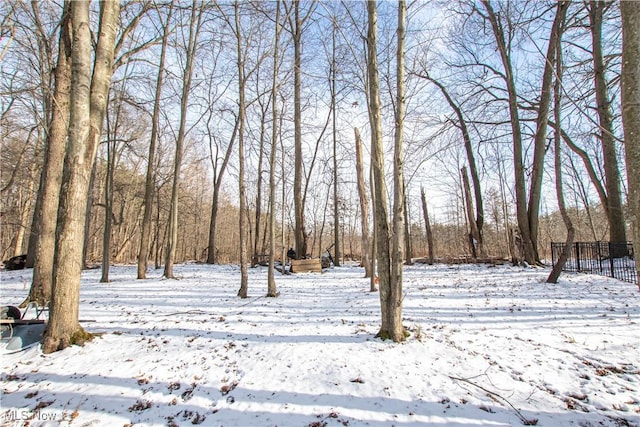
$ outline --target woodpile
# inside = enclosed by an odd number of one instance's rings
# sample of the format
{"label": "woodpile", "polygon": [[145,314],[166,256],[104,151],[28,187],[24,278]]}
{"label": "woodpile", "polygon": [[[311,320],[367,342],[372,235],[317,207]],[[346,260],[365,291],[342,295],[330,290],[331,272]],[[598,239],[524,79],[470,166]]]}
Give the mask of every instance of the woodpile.
{"label": "woodpile", "polygon": [[311,258],[309,259],[291,260],[291,266],[290,271],[293,273],[316,272],[321,273],[322,269],[321,260],[318,258]]}

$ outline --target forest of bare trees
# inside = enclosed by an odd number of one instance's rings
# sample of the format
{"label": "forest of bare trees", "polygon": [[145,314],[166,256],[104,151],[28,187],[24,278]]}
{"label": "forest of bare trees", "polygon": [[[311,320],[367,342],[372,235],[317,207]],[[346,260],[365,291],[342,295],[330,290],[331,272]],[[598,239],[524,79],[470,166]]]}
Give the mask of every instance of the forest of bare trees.
{"label": "forest of bare trees", "polygon": [[[174,262],[232,263],[241,265],[240,297],[246,297],[246,267],[267,260],[272,271],[291,246],[299,257],[320,257],[330,246],[336,265],[349,260],[362,261],[369,277],[380,276],[381,305],[401,307],[402,261],[493,257],[530,265],[549,263],[551,241],[583,241],[627,241],[633,235],[634,207],[633,141],[637,141],[637,30],[632,30],[637,12],[624,1],[489,1],[347,2],[302,0],[190,2],[64,0],[59,2],[0,2],[0,125],[1,259],[25,254],[34,276],[29,299],[56,307],[56,286],[78,287],[81,268],[102,267],[102,281],[108,282],[112,263],[138,263],[138,279],[144,279],[149,268],[161,269],[172,279]],[[68,345],[68,336],[79,331],[48,334],[49,351]],[[381,334],[401,340],[401,328],[383,315]],[[623,63],[623,38],[628,41],[631,61]],[[269,296],[277,296],[274,276],[270,276]]]}

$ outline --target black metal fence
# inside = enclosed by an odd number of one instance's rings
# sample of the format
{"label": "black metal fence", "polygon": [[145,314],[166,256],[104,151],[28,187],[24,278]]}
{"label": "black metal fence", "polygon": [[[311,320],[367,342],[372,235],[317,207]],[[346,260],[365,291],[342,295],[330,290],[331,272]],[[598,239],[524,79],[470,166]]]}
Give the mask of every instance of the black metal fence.
{"label": "black metal fence", "polygon": [[[574,242],[571,247],[571,251],[568,259],[562,271],[575,272],[582,272],[606,276],[632,283],[638,283],[637,274],[634,258],[634,251],[632,243],[624,242],[619,243],[605,242]],[[551,242],[552,260],[554,267],[566,245],[564,242]]]}

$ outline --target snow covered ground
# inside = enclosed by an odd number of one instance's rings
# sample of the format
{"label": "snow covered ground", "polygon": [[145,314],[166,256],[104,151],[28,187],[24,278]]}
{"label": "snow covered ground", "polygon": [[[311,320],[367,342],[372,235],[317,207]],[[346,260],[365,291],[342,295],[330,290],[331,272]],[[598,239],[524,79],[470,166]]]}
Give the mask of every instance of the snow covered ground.
{"label": "snow covered ground", "polygon": [[[176,265],[177,280],[162,280],[160,271],[150,271],[151,280],[137,281],[135,266],[114,266],[109,284],[99,284],[100,270],[83,272],[80,317],[96,321],[83,324],[89,331],[103,333],[91,343],[44,356],[37,346],[1,358],[1,400],[0,425],[143,426],[157,425],[252,426],[499,426],[516,425],[563,426],[640,426],[640,293],[635,285],[592,275],[563,275],[558,286],[544,283],[548,270],[509,267],[425,265],[406,266],[404,280],[404,323],[412,334],[405,343],[382,342],[374,337],[379,327],[379,295],[370,291],[362,269],[352,266],[328,269],[322,274],[276,275],[280,298],[266,298],[266,268],[250,269],[249,300],[236,297],[240,275],[237,266]],[[0,271],[0,305],[19,304],[28,293],[31,271]]]}

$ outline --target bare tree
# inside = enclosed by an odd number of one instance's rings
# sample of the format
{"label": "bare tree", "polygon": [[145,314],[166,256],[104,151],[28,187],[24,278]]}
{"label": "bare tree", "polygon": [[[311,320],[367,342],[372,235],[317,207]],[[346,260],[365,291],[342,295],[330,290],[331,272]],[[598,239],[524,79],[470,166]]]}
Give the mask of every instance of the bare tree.
{"label": "bare tree", "polygon": [[484,220],[484,206],[479,175],[471,138],[468,126],[462,110],[453,98],[445,86],[441,82],[430,76],[429,72],[415,73],[420,77],[426,79],[438,87],[449,105],[456,115],[457,121],[456,125],[461,131],[470,172],[473,185],[473,191],[475,203],[475,219],[469,219],[476,224],[472,226],[472,230],[477,230],[477,234],[476,238],[480,256],[486,256],[483,232]]}
{"label": "bare tree", "polygon": [[607,190],[607,199],[609,219],[610,242],[626,242],[626,226],[622,204],[620,185],[620,174],[615,146],[616,142],[613,127],[613,120],[605,73],[606,68],[602,48],[602,24],[604,11],[608,6],[607,2],[594,0],[589,2],[589,15],[592,40],[594,81],[595,85],[596,108],[599,121],[599,138],[602,145],[603,163],[605,175],[605,186]]}
{"label": "bare tree", "polygon": [[[623,45],[622,55],[623,59],[622,80],[622,105],[626,155],[627,171],[640,171],[640,10],[635,2],[627,2],[621,2]],[[636,173],[628,173],[629,187],[629,200],[633,221],[634,243],[637,251],[640,244],[640,175]],[[637,270],[640,271],[640,257],[636,254],[635,261]]]}
{"label": "bare tree", "polygon": [[130,65],[127,63],[119,92],[114,96],[115,110],[112,115],[107,107],[106,122],[106,130],[107,140],[105,141],[107,154],[105,165],[106,168],[104,190],[104,211],[103,244],[101,272],[101,283],[108,283],[111,259],[112,229],[115,216],[113,212],[114,192],[114,177],[119,158],[123,148],[123,144],[119,144],[119,136],[121,124],[126,113],[122,111],[124,106],[123,97],[124,90]]}
{"label": "bare tree", "polygon": [[241,298],[248,298],[248,292],[247,251],[246,244],[246,228],[245,171],[245,164],[244,139],[246,107],[245,96],[245,69],[243,49],[243,34],[240,23],[239,6],[238,0],[234,4],[234,10],[235,24],[234,31],[237,44],[236,44],[238,79],[238,91],[239,95],[238,116],[238,145],[239,169],[239,246],[241,277],[240,288],[237,295]]}
{"label": "bare tree", "polygon": [[518,227],[522,236],[525,259],[529,264],[534,264],[537,258],[530,227],[528,220],[525,177],[520,116],[518,109],[518,97],[510,54],[502,23],[496,14],[489,0],[481,0],[485,9],[493,31],[504,69],[504,76],[508,94],[508,103],[511,121],[511,126],[513,142],[514,167],[516,202],[516,212]]}
{"label": "bare tree", "polygon": [[[369,179],[371,199],[373,228],[371,235],[370,248],[371,273],[372,272],[370,279],[370,292],[377,292],[379,283],[377,255],[378,251],[377,221],[376,218],[376,193],[377,195],[375,188],[376,182],[374,174],[373,157],[372,155],[372,160],[370,164],[369,173]],[[369,112],[370,121],[371,119],[371,112]]]}
{"label": "bare tree", "polygon": [[[489,22],[491,26],[504,70],[503,77],[507,88],[509,112],[513,143],[516,207],[516,214],[524,255],[524,260],[531,265],[539,262],[537,247],[537,240],[540,192],[542,181],[542,173],[544,162],[544,152],[548,110],[551,90],[553,67],[555,59],[555,38],[558,37],[560,25],[564,20],[568,3],[563,1],[558,3],[545,62],[545,68],[541,89],[541,100],[538,110],[537,129],[534,144],[534,160],[532,166],[533,172],[529,202],[527,202],[524,158],[523,149],[522,124],[519,111],[518,91],[513,70],[511,46],[513,28],[509,16],[503,17],[495,12],[490,0],[482,0],[486,15],[476,9],[477,13]],[[504,18],[509,26],[506,33],[503,23]]]}
{"label": "bare tree", "polygon": [[575,235],[575,228],[567,210],[564,193],[561,157],[561,91],[563,67],[562,61],[561,38],[560,36],[555,40],[557,55],[557,60],[555,66],[554,105],[553,111],[554,113],[554,161],[556,188],[556,194],[558,202],[558,207],[567,231],[567,235],[564,249],[549,275],[547,279],[547,283],[556,283],[563,269],[570,254]]}
{"label": "bare tree", "polygon": [[475,220],[473,214],[473,202],[472,200],[469,179],[466,167],[461,167],[461,173],[463,188],[463,195],[465,202],[467,217],[467,221],[469,225],[469,244],[473,259],[477,258],[479,255],[482,256],[480,248],[480,234]]}
{"label": "bare tree", "polygon": [[301,70],[302,42],[303,28],[313,12],[313,7],[309,8],[303,15],[301,13],[299,0],[293,0],[293,4],[289,6],[284,3],[289,22],[289,30],[293,38],[294,50],[294,149],[295,153],[294,168],[294,198],[295,220],[295,251],[298,258],[306,256],[308,249],[305,221],[303,193],[303,168],[302,135]]}
{"label": "bare tree", "polygon": [[137,279],[145,279],[148,262],[151,228],[151,219],[153,211],[154,189],[155,179],[156,175],[155,170],[155,163],[156,149],[159,130],[160,102],[164,78],[166,53],[170,32],[170,25],[173,8],[173,3],[170,3],[166,20],[162,25],[162,43],[157,75],[154,102],[154,106],[152,116],[152,125],[147,160],[147,168],[145,182],[144,211],[141,230],[140,245],[138,254],[137,275]]}
{"label": "bare tree", "polygon": [[[138,3],[129,3],[124,5],[136,4],[141,6],[128,24],[121,26],[121,32],[120,37],[115,40],[113,52],[114,57],[111,61],[112,66],[109,72],[109,83],[114,71],[122,65],[128,62],[128,58],[153,43],[153,40],[136,47],[121,54],[120,57],[116,57],[120,52],[123,46],[130,35],[135,29],[140,21],[149,9],[152,3],[149,0]],[[83,244],[83,264],[86,269],[88,241],[90,237],[90,229],[92,217],[91,212],[93,204],[93,192],[89,191],[88,200],[86,207],[85,222],[85,240]],[[102,114],[98,113],[98,109],[92,106],[91,119],[90,138],[98,141],[102,135],[102,124],[106,113],[106,109]],[[93,188],[96,177],[96,170],[94,166],[91,174],[89,188]],[[99,83],[101,87],[94,88],[99,92],[104,89],[104,84],[93,80],[91,84]],[[98,102],[108,104],[108,85],[104,101],[101,98]]]}
{"label": "bare tree", "polygon": [[[38,82],[41,95],[42,111],[42,123],[39,127],[45,128],[53,120],[54,108],[54,101],[50,86],[55,75],[53,62],[52,41],[47,34],[41,18],[39,1],[31,0],[31,9],[33,13],[33,23],[36,37],[38,73]],[[27,256],[25,265],[27,268],[34,267],[35,262],[36,248],[40,225],[39,214],[42,210],[42,205],[43,201],[41,192],[39,192],[35,202],[34,214],[31,219],[32,230],[29,236],[28,243]],[[16,252],[22,252],[18,250],[22,242],[22,235],[26,226],[25,220],[21,220],[20,223],[19,233],[15,240],[16,248]],[[22,209],[22,216],[26,216],[28,209]],[[36,143],[39,143],[41,138],[37,137]],[[19,188],[19,194],[21,194],[23,189]],[[62,165],[60,165],[60,175]],[[28,185],[32,185],[31,181]]]}
{"label": "bare tree", "polygon": [[[219,159],[217,153],[219,149],[218,142],[219,138],[215,136],[209,126],[207,126],[207,131],[210,140],[211,160],[213,175],[213,185],[212,208],[211,213],[208,246],[207,263],[214,264],[218,262],[217,256],[216,241],[217,233],[216,235],[219,207],[219,201],[222,188],[223,178],[231,157],[238,132],[239,121],[236,115],[232,134],[225,151],[224,155],[220,164],[218,164]],[[214,118],[213,111],[210,112],[209,121]],[[215,153],[213,147],[215,141],[216,148]]]}
{"label": "bare tree", "polygon": [[[266,124],[269,106],[271,102],[270,96],[266,96],[258,95],[256,99],[260,112],[258,144],[258,161],[256,175],[255,198],[255,202],[253,215],[254,219],[253,230],[249,226],[249,231],[251,239],[251,266],[254,267],[259,263],[259,255],[264,253],[265,249],[265,242],[267,230],[266,225],[261,237],[262,230],[261,225],[263,217],[262,205],[263,195],[263,179],[264,165],[266,153],[265,149],[266,143]],[[260,79],[256,77],[256,89],[260,92],[259,83]],[[267,98],[265,103],[264,98]]]}
{"label": "bare tree", "polygon": [[187,46],[185,46],[186,52],[186,61],[184,71],[182,78],[182,92],[180,106],[180,123],[177,137],[174,161],[173,178],[173,182],[168,227],[169,225],[164,272],[164,276],[168,278],[174,278],[173,267],[178,239],[178,206],[179,202],[178,197],[180,177],[180,172],[182,164],[188,107],[188,102],[191,91],[191,87],[194,65],[203,13],[204,4],[198,5],[198,0],[192,0],[191,12]]}
{"label": "bare tree", "polygon": [[389,289],[391,281],[390,262],[390,247],[387,196],[387,189],[384,174],[384,160],[382,138],[382,125],[377,53],[377,2],[367,2],[368,27],[367,38],[367,44],[368,58],[367,63],[369,102],[369,113],[371,132],[371,158],[373,174],[374,196],[374,222],[377,247],[376,255],[378,280],[380,285],[380,295],[382,318],[382,324],[378,335],[390,334],[391,315],[388,311]]}
{"label": "bare tree", "polygon": [[406,106],[405,93],[405,53],[406,19],[407,8],[405,0],[398,0],[396,64],[396,99],[394,139],[394,164],[393,171],[394,183],[393,216],[391,262],[391,271],[390,292],[388,304],[389,313],[393,319],[390,323],[391,336],[395,341],[404,340],[404,329],[402,325],[402,291],[405,230],[404,226],[406,200],[404,174],[404,157],[403,153],[404,137],[404,122]]}
{"label": "bare tree", "polygon": [[433,233],[429,216],[426,199],[424,188],[421,188],[421,196],[422,206],[424,218],[428,249],[428,264],[431,265],[434,263],[434,244]]}
{"label": "bare tree", "polygon": [[404,208],[404,221],[403,219],[404,227],[404,256],[406,265],[414,265],[413,256],[413,244],[411,230],[411,217],[409,207],[409,197],[406,192],[408,192],[406,183],[403,184],[405,190],[404,201],[403,200]]}
{"label": "bare tree", "polygon": [[56,221],[63,170],[65,146],[68,130],[68,126],[71,79],[71,6],[69,1],[64,2],[60,28],[58,57],[55,73],[55,82],[53,110],[45,150],[45,154],[38,195],[41,200],[40,206],[35,213],[35,219],[38,223],[34,256],[38,261],[34,266],[32,282],[29,294],[23,305],[33,301],[42,306],[47,305],[51,298],[55,241]]}
{"label": "bare tree", "polygon": [[81,270],[83,262],[82,251],[84,236],[84,224],[90,176],[106,109],[106,102],[112,73],[116,31],[120,7],[120,1],[106,1],[101,3],[99,31],[92,77],[90,24],[89,19],[89,1],[76,0],[71,7],[73,43],[72,49],[71,100],[69,139],[66,151],[58,218],[50,316],[43,340],[43,353],[49,353],[66,348],[70,345],[82,343],[91,337],[78,323]]}
{"label": "bare tree", "polygon": [[546,138],[548,123],[548,113],[553,91],[552,84],[555,64],[558,56],[557,50],[559,45],[556,41],[561,38],[566,15],[570,1],[558,1],[555,16],[552,26],[546,54],[540,96],[540,101],[537,109],[536,128],[534,139],[534,156],[532,166],[529,200],[527,210],[532,242],[538,258],[538,234],[540,205],[542,194],[542,183],[544,163],[546,148]]}
{"label": "bare tree", "polygon": [[[267,297],[277,297],[278,295],[275,279],[274,268],[275,270],[276,232],[276,169],[278,126],[278,108],[277,110],[278,89],[279,53],[281,28],[280,21],[280,1],[276,0],[275,33],[274,39],[272,89],[271,93],[272,103],[272,128],[269,165],[269,218],[268,216],[269,246],[268,286],[267,293]],[[283,257],[281,266],[283,273],[285,261]]]}
{"label": "bare tree", "polygon": [[340,261],[341,253],[340,248],[341,244],[340,235],[340,214],[338,193],[339,185],[338,162],[337,137],[336,108],[336,71],[337,66],[336,59],[336,39],[337,23],[332,16],[332,39],[331,64],[330,68],[331,74],[331,98],[332,120],[333,163],[333,205],[334,227],[334,250],[335,254],[334,261],[334,266],[340,266]]}
{"label": "bare tree", "polygon": [[361,219],[361,242],[362,264],[365,270],[365,277],[371,277],[373,274],[372,269],[370,245],[369,214],[369,206],[365,181],[363,171],[362,140],[358,128],[354,128],[355,140],[356,168],[357,184],[360,203]]}
{"label": "bare tree", "polygon": [[[377,259],[380,294],[382,324],[377,336],[383,339],[391,339],[397,343],[405,339],[402,321],[402,255],[402,235],[398,238],[392,236],[389,224],[389,215],[387,201],[387,189],[385,180],[380,92],[377,53],[377,2],[371,1],[367,3],[368,28],[367,35],[367,64],[369,99],[369,115],[371,123],[371,148],[375,194],[375,219],[377,246]],[[402,198],[398,198],[403,192],[401,171],[395,169],[401,166],[401,132],[396,134],[394,153],[394,233],[402,233]],[[406,9],[405,3],[401,0],[398,4],[398,56],[404,55],[403,45],[404,41],[404,25]],[[399,181],[400,188],[395,188]]]}

